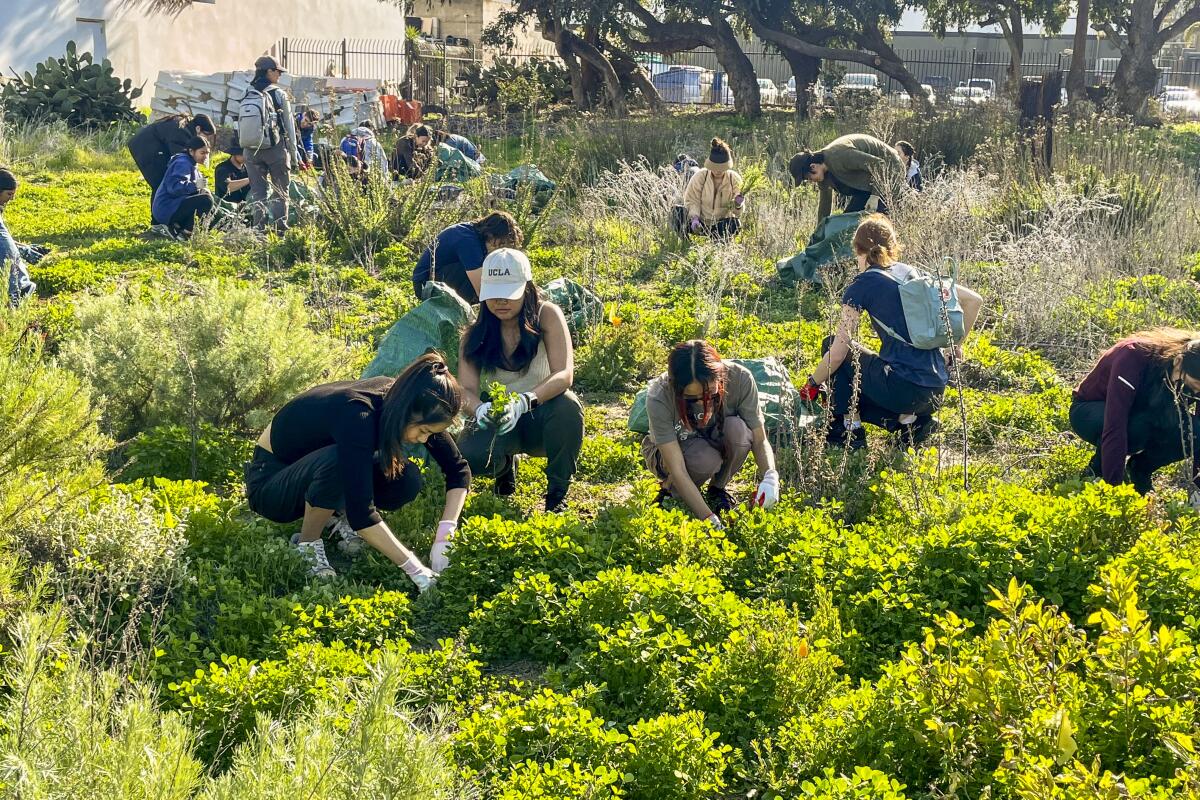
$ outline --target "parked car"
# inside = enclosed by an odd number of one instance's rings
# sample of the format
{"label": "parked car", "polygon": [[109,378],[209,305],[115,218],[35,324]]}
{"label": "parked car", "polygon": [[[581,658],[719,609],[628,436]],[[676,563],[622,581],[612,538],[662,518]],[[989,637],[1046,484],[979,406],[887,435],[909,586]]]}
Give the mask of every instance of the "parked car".
{"label": "parked car", "polygon": [[967,86],[974,88],[978,88],[983,90],[986,99],[995,99],[997,90],[996,82],[991,79],[982,79],[976,78],[968,81]]}
{"label": "parked car", "polygon": [[983,88],[975,87],[961,86],[954,89],[950,99],[952,105],[956,107],[964,107],[972,105],[979,105],[987,102],[988,98]]}
{"label": "parked car", "polygon": [[797,94],[795,77],[793,76],[788,80],[782,93],[783,97],[783,102],[789,105],[795,105]]}
{"label": "parked car", "polygon": [[1194,119],[1200,119],[1200,96],[1195,89],[1184,88],[1172,88],[1161,95],[1160,104],[1164,113],[1173,116],[1181,116]]}
{"label": "parked car", "polygon": [[712,102],[713,72],[700,67],[687,65],[672,65],[666,71],[654,76],[651,81],[657,89],[665,102],[679,104],[696,104]]}
{"label": "parked car", "polygon": [[847,73],[835,91],[848,92],[869,92],[879,97],[882,93],[879,78],[875,73]]}
{"label": "parked car", "polygon": [[949,96],[954,87],[953,83],[949,77],[938,75],[925,76],[922,80],[922,84],[930,86],[938,96],[944,98]]}
{"label": "parked car", "polygon": [[780,93],[776,84],[770,79],[764,79],[760,78],[758,81],[761,103],[765,105],[778,105],[780,98]]}
{"label": "parked car", "polygon": [[[910,108],[912,104],[910,95],[906,90],[901,90],[894,95],[894,103],[897,107],[904,108]],[[937,96],[932,86],[923,83],[921,86],[927,97],[930,104],[936,104],[937,100]]]}

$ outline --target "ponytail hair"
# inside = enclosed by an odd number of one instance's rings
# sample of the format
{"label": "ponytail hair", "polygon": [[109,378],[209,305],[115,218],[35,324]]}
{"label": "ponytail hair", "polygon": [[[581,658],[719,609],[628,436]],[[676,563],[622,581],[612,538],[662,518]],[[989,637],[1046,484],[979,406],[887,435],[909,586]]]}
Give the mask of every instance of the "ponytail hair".
{"label": "ponytail hair", "polygon": [[403,453],[404,433],[409,426],[417,424],[439,425],[452,423],[462,411],[462,391],[441,353],[435,351],[426,353],[415,360],[397,377],[384,398],[380,424],[379,445],[381,469],[388,478],[396,478],[402,471],[405,458]]}
{"label": "ponytail hair", "polygon": [[856,230],[853,240],[853,247],[856,254],[865,255],[869,266],[885,268],[898,261],[902,251],[895,229],[891,221],[884,214],[872,214],[863,219]]}
{"label": "ponytail hair", "polygon": [[[680,420],[687,431],[707,427],[715,418],[721,426],[724,420],[724,402],[726,387],[726,369],[719,353],[712,345],[703,340],[692,340],[676,344],[668,358],[667,375]],[[688,400],[684,395],[685,388],[693,382],[700,383],[704,390],[700,399],[702,408],[699,418],[693,420],[689,413]]]}

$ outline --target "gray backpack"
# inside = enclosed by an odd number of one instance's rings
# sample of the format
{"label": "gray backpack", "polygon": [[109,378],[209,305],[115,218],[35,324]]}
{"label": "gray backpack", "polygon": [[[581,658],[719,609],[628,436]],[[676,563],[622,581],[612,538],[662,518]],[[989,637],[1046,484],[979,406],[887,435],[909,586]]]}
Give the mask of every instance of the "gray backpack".
{"label": "gray backpack", "polygon": [[277,108],[269,91],[262,91],[252,87],[246,93],[240,102],[238,122],[238,139],[243,148],[254,151],[273,148],[282,140]]}
{"label": "gray backpack", "polygon": [[890,269],[880,270],[898,285],[903,312],[909,335],[907,340],[877,319],[873,320],[879,328],[893,338],[922,350],[934,350],[960,343],[966,336],[963,314],[957,295],[958,261],[953,259],[950,276],[933,275],[910,265],[910,274],[905,278],[897,277]]}

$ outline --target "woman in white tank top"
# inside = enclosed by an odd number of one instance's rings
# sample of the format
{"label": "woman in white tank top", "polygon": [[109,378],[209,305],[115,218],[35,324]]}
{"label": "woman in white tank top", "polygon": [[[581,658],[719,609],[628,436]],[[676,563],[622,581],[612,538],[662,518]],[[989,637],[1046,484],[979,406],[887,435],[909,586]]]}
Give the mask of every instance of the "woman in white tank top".
{"label": "woman in white tank top", "polygon": [[[574,362],[573,347],[565,316],[558,306],[542,300],[540,291],[533,281],[528,257],[518,250],[503,248],[491,252],[482,264],[479,317],[462,335],[458,372],[466,411],[474,416],[475,422],[460,438],[459,447],[475,474],[496,478],[495,492],[503,497],[515,493],[514,455],[521,454],[547,457],[547,511],[562,510],[576,467],[584,435],[582,406],[572,390]],[[486,387],[500,382],[512,396],[503,415],[495,420]]]}

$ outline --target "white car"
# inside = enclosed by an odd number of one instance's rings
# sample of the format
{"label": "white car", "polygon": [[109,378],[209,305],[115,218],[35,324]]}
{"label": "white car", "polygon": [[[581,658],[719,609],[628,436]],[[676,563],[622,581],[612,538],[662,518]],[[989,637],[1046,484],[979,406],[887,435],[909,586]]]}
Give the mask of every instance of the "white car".
{"label": "white car", "polygon": [[783,91],[783,101],[789,105],[795,105],[797,94],[795,77],[793,75],[787,82]]}
{"label": "white car", "polygon": [[1171,88],[1160,96],[1160,102],[1163,112],[1170,116],[1181,116],[1189,118],[1200,119],[1200,97],[1196,90],[1184,88]]}
{"label": "white car", "polygon": [[869,92],[876,95],[882,94],[878,76],[873,73],[846,73],[837,89],[842,92],[852,91],[857,92]]}
{"label": "white car", "polygon": [[986,99],[995,99],[997,95],[997,89],[996,82],[991,79],[971,79],[967,85],[972,88],[978,88],[983,90]]}
{"label": "white car", "polygon": [[[911,97],[907,91],[901,90],[894,95],[896,105],[901,108],[908,108],[912,106]],[[930,84],[921,84],[921,88],[926,95],[929,104],[934,105],[937,101],[936,93]]]}
{"label": "white car", "polygon": [[956,107],[964,107],[972,105],[979,105],[986,102],[988,98],[983,88],[975,87],[960,86],[954,89],[950,99],[952,105]]}
{"label": "white car", "polygon": [[780,93],[776,84],[770,79],[763,79],[759,78],[757,82],[759,87],[761,103],[765,105],[778,105],[780,98]]}

